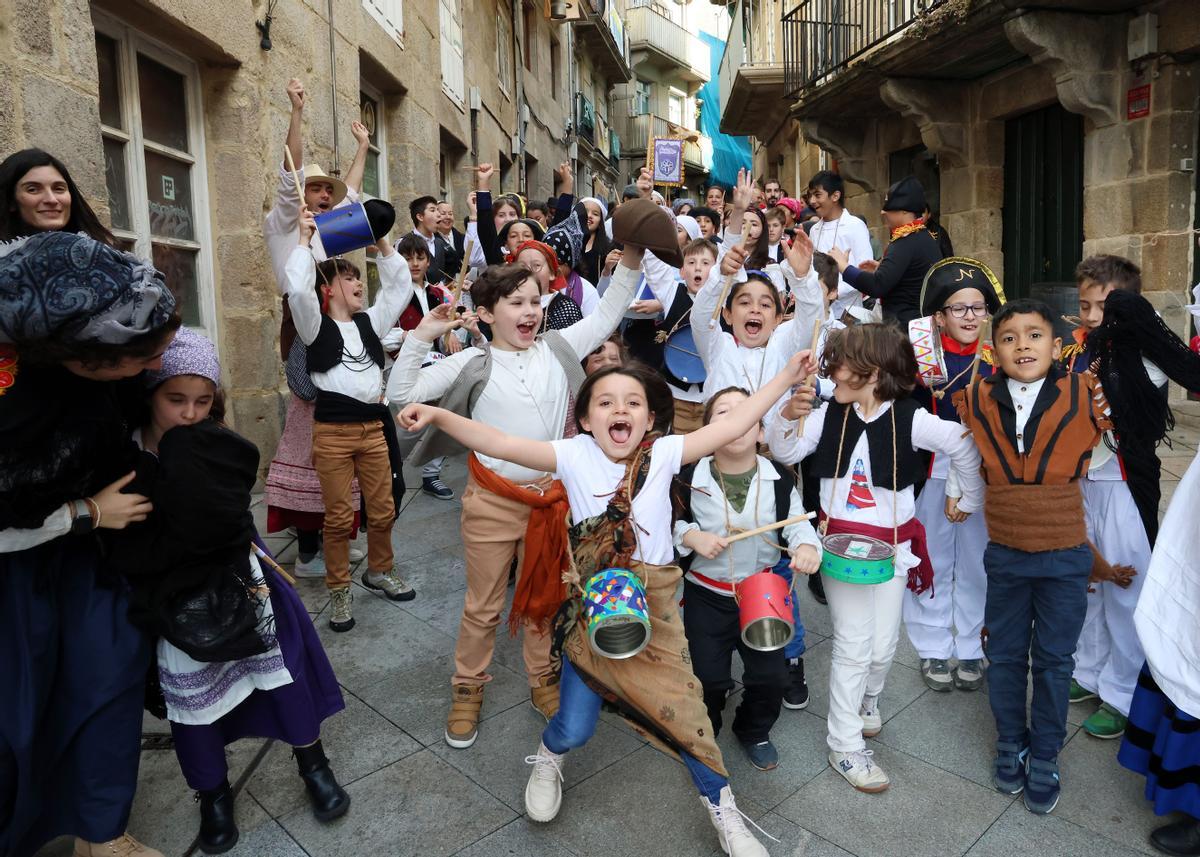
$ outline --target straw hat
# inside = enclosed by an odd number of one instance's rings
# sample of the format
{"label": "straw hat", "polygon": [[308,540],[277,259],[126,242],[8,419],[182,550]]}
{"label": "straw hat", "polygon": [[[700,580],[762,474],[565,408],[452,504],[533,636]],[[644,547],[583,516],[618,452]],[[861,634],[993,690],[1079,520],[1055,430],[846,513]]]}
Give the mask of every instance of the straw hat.
{"label": "straw hat", "polygon": [[326,174],[318,164],[309,164],[304,167],[304,182],[306,187],[308,183],[315,181],[327,182],[333,186],[332,205],[336,205],[347,196],[347,186],[341,179]]}

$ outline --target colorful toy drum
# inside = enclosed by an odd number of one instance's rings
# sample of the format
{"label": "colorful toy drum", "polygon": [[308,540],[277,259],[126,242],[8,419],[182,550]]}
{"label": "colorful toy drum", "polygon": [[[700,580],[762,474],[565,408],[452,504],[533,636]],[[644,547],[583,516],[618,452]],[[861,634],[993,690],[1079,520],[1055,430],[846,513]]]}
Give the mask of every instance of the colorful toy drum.
{"label": "colorful toy drum", "polygon": [[394,207],[381,200],[369,200],[368,202],[341,206],[315,216],[317,230],[327,257],[334,257],[371,245],[390,231],[395,221]]}
{"label": "colorful toy drum", "polygon": [[695,343],[691,325],[680,327],[670,334],[664,346],[663,356],[666,367],[676,378],[688,384],[703,384],[706,378],[706,370]]}
{"label": "colorful toy drum", "polygon": [[738,599],[741,636],[743,642],[750,648],[757,651],[775,651],[787,645],[794,637],[794,626],[792,616],[792,593],[787,581],[780,575],[764,570],[748,577],[736,586],[735,593]]}
{"label": "colorful toy drum", "polygon": [[614,659],[632,658],[647,646],[651,638],[651,627],[645,589],[640,579],[629,570],[610,568],[594,575],[584,584],[583,605],[587,622],[587,632],[592,649],[601,656]]}
{"label": "colorful toy drum", "polygon": [[945,383],[948,379],[940,333],[932,315],[911,320],[908,325],[908,332],[918,366],[918,374],[923,385],[927,387]]}
{"label": "colorful toy drum", "polygon": [[890,581],[895,575],[895,551],[892,545],[872,537],[851,533],[838,533],[822,538],[823,552],[821,572],[838,581],[856,584],[876,584]]}

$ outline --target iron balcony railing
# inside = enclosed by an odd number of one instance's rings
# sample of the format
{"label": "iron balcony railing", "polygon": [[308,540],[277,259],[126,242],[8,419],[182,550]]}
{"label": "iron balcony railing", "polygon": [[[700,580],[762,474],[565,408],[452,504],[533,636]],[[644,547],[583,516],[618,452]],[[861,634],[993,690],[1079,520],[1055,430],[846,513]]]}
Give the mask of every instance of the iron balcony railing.
{"label": "iron balcony railing", "polygon": [[891,38],[932,10],[943,4],[947,0],[803,0],[782,17],[785,89],[788,97],[794,99],[804,90],[841,71],[857,58]]}

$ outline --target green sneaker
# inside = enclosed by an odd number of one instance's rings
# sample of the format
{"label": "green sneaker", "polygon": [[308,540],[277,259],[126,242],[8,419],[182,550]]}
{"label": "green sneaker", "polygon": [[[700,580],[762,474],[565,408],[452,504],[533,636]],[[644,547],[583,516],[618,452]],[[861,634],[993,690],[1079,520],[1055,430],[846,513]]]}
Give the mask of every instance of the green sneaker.
{"label": "green sneaker", "polygon": [[1072,678],[1070,685],[1069,692],[1069,702],[1073,704],[1096,698],[1097,694],[1088,690],[1080,685]]}
{"label": "green sneaker", "polygon": [[1094,737],[1102,739],[1114,739],[1123,736],[1128,719],[1107,703],[1102,703],[1095,713],[1088,717],[1082,724],[1083,730]]}

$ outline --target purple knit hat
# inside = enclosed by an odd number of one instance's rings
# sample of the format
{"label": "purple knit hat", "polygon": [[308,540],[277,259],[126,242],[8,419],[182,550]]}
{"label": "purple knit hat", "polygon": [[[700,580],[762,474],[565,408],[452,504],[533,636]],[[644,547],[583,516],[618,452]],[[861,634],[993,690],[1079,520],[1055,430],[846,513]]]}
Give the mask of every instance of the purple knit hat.
{"label": "purple knit hat", "polygon": [[205,335],[182,326],[163,355],[161,368],[157,370],[146,370],[145,383],[147,387],[153,389],[169,379],[181,375],[195,375],[206,378],[218,386],[220,385],[220,366],[214,344]]}

